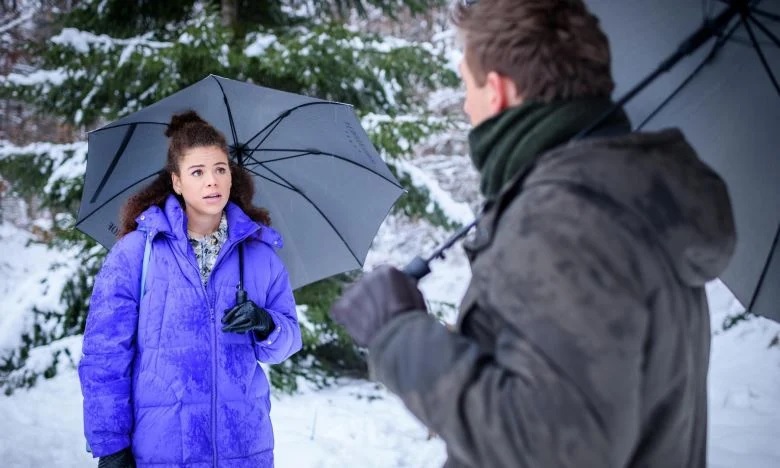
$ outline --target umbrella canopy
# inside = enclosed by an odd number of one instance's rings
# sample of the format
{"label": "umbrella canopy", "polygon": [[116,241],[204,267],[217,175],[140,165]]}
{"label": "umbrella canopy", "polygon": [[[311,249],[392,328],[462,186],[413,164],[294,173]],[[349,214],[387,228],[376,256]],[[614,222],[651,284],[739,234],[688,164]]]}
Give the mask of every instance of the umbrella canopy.
{"label": "umbrella canopy", "polygon": [[191,109],[223,133],[229,144],[231,156],[254,175],[256,190],[254,203],[269,210],[274,227],[284,238],[284,246],[279,252],[288,270],[292,286],[296,288],[329,276],[361,267],[377,229],[403,190],[369,140],[351,106],[271,89],[212,75],[150,106],[89,133],[86,178],[76,227],[109,249],[115,243],[120,210],[125,201],[158,174],[165,164],[168,141],[164,134],[172,115]]}
{"label": "umbrella canopy", "polygon": [[625,106],[635,128],[651,130],[679,126],[703,159],[726,180],[733,203],[738,239],[734,258],[721,278],[745,307],[755,312],[780,321],[780,254],[778,246],[780,217],[780,1],[716,0],[586,0],[586,4],[599,19],[610,41],[617,96],[624,96],[655,71],[662,72],[636,95],[630,97]]}

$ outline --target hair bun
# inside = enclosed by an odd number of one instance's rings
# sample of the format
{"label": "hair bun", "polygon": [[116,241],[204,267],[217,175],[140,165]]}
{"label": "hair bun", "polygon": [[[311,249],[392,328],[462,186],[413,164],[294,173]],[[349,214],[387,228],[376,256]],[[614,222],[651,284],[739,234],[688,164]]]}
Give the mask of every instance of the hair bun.
{"label": "hair bun", "polygon": [[200,117],[194,110],[189,110],[172,116],[171,120],[165,132],[166,137],[171,137],[175,133],[179,131],[189,124],[194,123],[200,123],[207,124],[207,122]]}

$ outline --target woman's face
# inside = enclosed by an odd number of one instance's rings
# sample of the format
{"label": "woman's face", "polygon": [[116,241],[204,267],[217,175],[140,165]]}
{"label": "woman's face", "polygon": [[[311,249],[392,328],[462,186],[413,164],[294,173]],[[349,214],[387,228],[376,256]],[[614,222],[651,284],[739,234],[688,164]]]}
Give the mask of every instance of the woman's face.
{"label": "woman's face", "polygon": [[172,181],[174,189],[184,199],[187,216],[190,220],[199,219],[207,220],[216,216],[220,216],[228,201],[232,182],[227,155],[219,146],[208,146],[206,147],[195,147],[186,151],[179,162],[179,174],[172,174]]}

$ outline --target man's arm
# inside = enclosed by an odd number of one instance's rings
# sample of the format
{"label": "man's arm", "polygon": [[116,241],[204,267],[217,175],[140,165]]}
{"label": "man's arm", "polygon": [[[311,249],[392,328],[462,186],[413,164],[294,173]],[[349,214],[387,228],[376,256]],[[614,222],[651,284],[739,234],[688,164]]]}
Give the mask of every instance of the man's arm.
{"label": "man's arm", "polygon": [[404,314],[391,320],[370,344],[370,370],[374,377],[400,396],[411,411],[447,443],[449,454],[472,466],[622,466],[629,457],[638,437],[639,424],[641,369],[647,313],[623,273],[628,248],[617,227],[594,206],[582,205],[573,210],[567,193],[509,207],[490,248],[475,265],[475,279],[485,286],[469,314],[495,314],[504,326],[497,332],[493,349],[480,348],[471,338],[449,331],[429,315]]}

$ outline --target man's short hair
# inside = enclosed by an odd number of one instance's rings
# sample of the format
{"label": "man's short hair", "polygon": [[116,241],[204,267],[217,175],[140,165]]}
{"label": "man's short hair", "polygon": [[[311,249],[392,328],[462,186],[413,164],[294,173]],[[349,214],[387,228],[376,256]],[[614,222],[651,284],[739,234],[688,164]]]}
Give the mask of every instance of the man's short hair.
{"label": "man's short hair", "polygon": [[597,18],[589,12],[581,0],[457,0],[450,14],[464,44],[465,61],[479,86],[483,86],[488,72],[494,71],[511,79],[524,100],[533,100],[547,102],[585,97],[609,97],[614,87],[611,71],[611,59],[608,39],[601,29]]}

